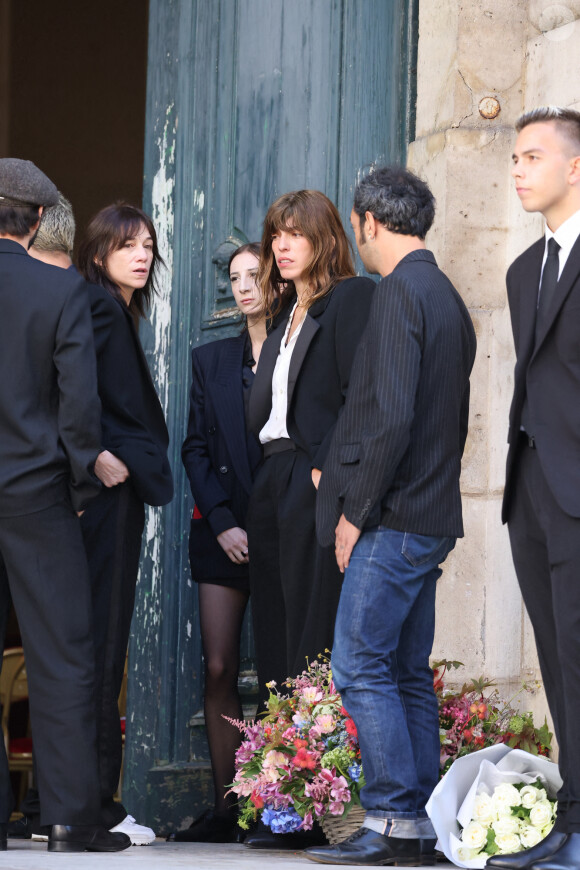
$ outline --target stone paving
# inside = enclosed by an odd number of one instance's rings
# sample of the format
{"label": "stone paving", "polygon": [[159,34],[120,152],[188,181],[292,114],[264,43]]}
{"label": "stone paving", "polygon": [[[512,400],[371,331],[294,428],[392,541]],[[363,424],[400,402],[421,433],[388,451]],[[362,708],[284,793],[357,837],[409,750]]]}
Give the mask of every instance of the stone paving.
{"label": "stone paving", "polygon": [[[97,866],[101,870],[161,870],[169,870],[186,867],[190,870],[227,870],[234,867],[243,870],[311,870],[317,867],[338,865],[318,865],[303,857],[299,851],[295,853],[269,850],[253,850],[242,845],[226,844],[222,845],[202,844],[168,843],[158,838],[151,846],[131,848],[119,853],[108,854],[96,853],[79,853],[63,854],[46,852],[46,844],[29,841],[9,840],[8,851],[0,853],[0,870],[95,870]],[[437,865],[438,870],[445,870],[454,866],[444,862]]]}

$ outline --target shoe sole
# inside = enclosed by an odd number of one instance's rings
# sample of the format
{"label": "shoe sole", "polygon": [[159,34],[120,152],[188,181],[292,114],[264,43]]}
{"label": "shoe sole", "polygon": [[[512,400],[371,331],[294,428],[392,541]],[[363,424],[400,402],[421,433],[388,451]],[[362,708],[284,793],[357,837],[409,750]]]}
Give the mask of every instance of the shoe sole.
{"label": "shoe sole", "polygon": [[62,842],[58,842],[49,841],[48,846],[48,852],[75,853],[88,851],[91,852],[113,852],[122,851],[130,846],[130,844],[119,847],[96,847],[89,844],[86,845]]}

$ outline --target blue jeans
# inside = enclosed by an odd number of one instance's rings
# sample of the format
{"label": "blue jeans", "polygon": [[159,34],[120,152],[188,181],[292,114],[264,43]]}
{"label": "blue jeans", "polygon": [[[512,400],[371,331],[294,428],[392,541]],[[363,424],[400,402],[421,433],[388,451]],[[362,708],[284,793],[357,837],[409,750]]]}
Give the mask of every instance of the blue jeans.
{"label": "blue jeans", "polygon": [[333,676],[345,706],[357,726],[366,785],[361,792],[361,803],[371,816],[393,821],[387,832],[394,836],[415,837],[424,836],[425,804],[438,780],[440,751],[438,709],[429,661],[434,636],[436,583],[441,573],[440,565],[455,545],[455,538],[427,536],[400,532],[381,526],[361,534],[346,571],[338,610],[332,659]]}

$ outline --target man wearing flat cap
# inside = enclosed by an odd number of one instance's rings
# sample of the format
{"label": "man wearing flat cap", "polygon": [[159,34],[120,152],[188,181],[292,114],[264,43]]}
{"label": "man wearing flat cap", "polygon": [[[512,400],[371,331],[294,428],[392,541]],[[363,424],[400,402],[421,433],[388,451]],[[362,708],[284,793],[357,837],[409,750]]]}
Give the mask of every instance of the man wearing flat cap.
{"label": "man wearing flat cap", "polygon": [[[26,658],[34,752],[44,825],[52,826],[48,851],[117,851],[130,845],[129,838],[97,826],[100,810],[94,706],[94,665],[89,578],[77,512],[100,490],[92,471],[100,446],[100,411],[90,313],[84,282],[79,276],[35,260],[26,253],[45,206],[55,205],[59,197],[55,186],[32,162],[11,158],[0,159],[0,630],[5,626],[10,599],[14,601]],[[13,802],[4,744],[0,740],[0,851],[7,848],[6,828]]]}

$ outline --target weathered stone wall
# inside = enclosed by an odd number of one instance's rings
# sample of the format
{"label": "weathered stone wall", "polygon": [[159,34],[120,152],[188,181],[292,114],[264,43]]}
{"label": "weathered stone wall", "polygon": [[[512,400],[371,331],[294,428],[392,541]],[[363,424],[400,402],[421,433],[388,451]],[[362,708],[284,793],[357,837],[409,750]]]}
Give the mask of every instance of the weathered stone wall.
{"label": "weathered stone wall", "polygon": [[[513,383],[513,351],[505,288],[505,272],[510,262],[542,233],[542,218],[524,213],[517,198],[510,174],[514,119],[523,111],[545,103],[579,106],[580,80],[577,64],[580,47],[580,0],[558,3],[536,0],[420,0],[416,139],[409,151],[409,166],[429,181],[438,201],[437,218],[427,243],[468,304],[478,338],[478,350],[473,374],[469,433],[462,470],[465,534],[446,564],[439,590],[434,656],[461,660],[467,665],[460,678],[485,674],[510,690],[524,680],[532,683],[540,677],[531,627],[525,615],[512,564],[507,532],[500,519],[505,464],[508,413]],[[541,690],[524,704],[543,716],[546,701]]]}

